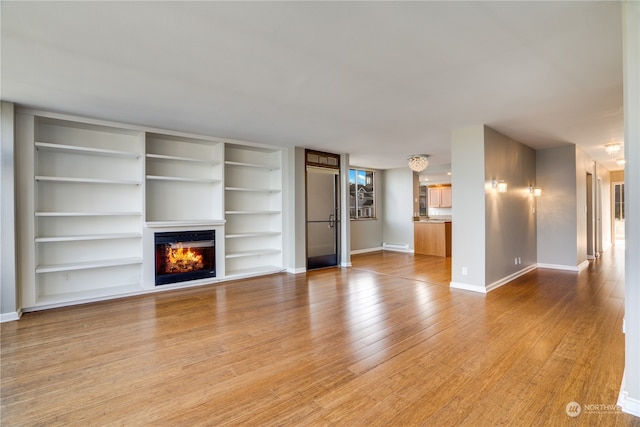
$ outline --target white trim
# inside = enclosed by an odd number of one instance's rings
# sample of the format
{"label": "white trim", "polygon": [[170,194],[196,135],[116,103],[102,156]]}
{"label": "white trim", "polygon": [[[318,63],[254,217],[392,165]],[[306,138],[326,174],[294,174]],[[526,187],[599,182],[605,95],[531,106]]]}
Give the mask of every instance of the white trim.
{"label": "white trim", "polygon": [[350,262],[344,262],[340,264],[340,267],[343,268],[347,268],[352,267],[352,263]]}
{"label": "white trim", "polygon": [[287,273],[294,274],[299,274],[304,273],[307,271],[305,267],[290,267],[292,268],[288,268],[285,270]]}
{"label": "white trim", "polygon": [[0,323],[4,323],[6,322],[19,320],[22,314],[22,310],[18,310],[17,312],[4,313],[0,314]]}
{"label": "white trim", "polygon": [[518,271],[512,274],[490,284],[486,286],[487,292],[489,292],[498,288],[535,269],[538,268],[538,264],[533,264]]}
{"label": "white trim", "polygon": [[144,223],[147,228],[168,228],[175,227],[173,228],[190,227],[199,227],[220,226],[224,226],[227,220],[213,220],[203,219],[201,220],[187,220],[165,221],[148,221]]}
{"label": "white trim", "polygon": [[353,250],[349,253],[352,255],[365,253],[381,251],[384,250],[383,247],[377,247],[373,248],[369,248],[356,250]]}
{"label": "white trim", "polygon": [[408,252],[409,250],[409,244],[405,243],[391,243],[383,242],[383,246],[381,247],[385,250],[388,250],[404,252]]}
{"label": "white trim", "polygon": [[577,266],[553,264],[539,263],[537,265],[538,268],[542,268],[562,270],[573,271],[578,272],[588,267],[589,262],[586,260]]}
{"label": "white trim", "polygon": [[512,274],[490,284],[486,286],[474,285],[458,282],[450,282],[450,287],[455,289],[459,289],[471,291],[485,294],[502,286],[531,271],[539,267],[536,263],[532,265],[524,268]]}
{"label": "white trim", "polygon": [[487,293],[487,289],[483,286],[478,285],[474,285],[458,282],[452,282],[454,281],[450,282],[450,288],[465,290],[485,294]]}
{"label": "white trim", "polygon": [[633,398],[629,397],[628,393],[625,389],[625,379],[626,369],[624,374],[623,372],[623,379],[622,377],[621,387],[618,398],[617,405],[621,407],[622,411],[637,417],[640,417],[640,400]]}

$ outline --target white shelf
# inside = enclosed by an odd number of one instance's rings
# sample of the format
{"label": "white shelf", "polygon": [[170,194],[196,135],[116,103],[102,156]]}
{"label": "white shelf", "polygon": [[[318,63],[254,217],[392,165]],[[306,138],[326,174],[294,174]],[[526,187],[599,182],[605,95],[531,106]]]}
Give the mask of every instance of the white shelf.
{"label": "white shelf", "polygon": [[68,177],[46,176],[35,176],[35,181],[46,182],[71,183],[103,184],[128,185],[139,185],[142,183],[139,181],[125,180],[100,179],[94,178],[82,178]]}
{"label": "white shelf", "polygon": [[285,270],[281,267],[268,265],[255,268],[240,269],[228,271],[226,271],[225,275],[225,279],[231,279],[247,277],[278,273]]}
{"label": "white shelf", "polygon": [[151,175],[147,175],[146,178],[151,181],[155,180],[156,181],[166,181],[179,182],[202,183],[218,183],[222,180],[215,179],[193,178],[182,177],[174,176],[165,176]]}
{"label": "white shelf", "polygon": [[139,233],[115,233],[113,234],[105,234],[85,235],[67,236],[45,237],[35,237],[35,243],[58,242],[85,241],[94,240],[122,239],[141,238],[143,234]]}
{"label": "white shelf", "polygon": [[282,233],[278,231],[267,231],[265,232],[248,232],[228,234],[225,236],[227,239],[246,238],[257,237],[270,236],[274,236],[279,235]]}
{"label": "white shelf", "polygon": [[231,161],[225,161],[225,165],[233,167],[237,167],[252,168],[257,169],[274,170],[278,170],[281,168],[280,167],[261,164],[250,163]]}
{"label": "white shelf", "polygon": [[140,158],[140,153],[117,150],[95,148],[70,145],[41,142],[35,142],[35,147],[38,149],[53,151],[82,154],[86,154],[102,156],[108,156],[128,158]]}
{"label": "white shelf", "polygon": [[194,163],[208,165],[217,165],[223,163],[219,161],[208,160],[179,156],[168,155],[158,154],[146,154],[147,159],[152,159],[168,161],[172,161],[190,163]]}
{"label": "white shelf", "polygon": [[39,274],[66,271],[79,270],[128,265],[138,264],[142,264],[142,258],[124,258],[120,259],[112,259],[83,262],[47,265],[41,265],[37,266],[35,272]]}
{"label": "white shelf", "polygon": [[46,295],[37,297],[37,305],[39,306],[64,304],[69,302],[90,301],[96,301],[108,297],[131,294],[139,292],[142,288],[141,283],[132,283],[122,285],[112,286],[105,288],[94,289],[85,291],[70,292],[57,294]]}
{"label": "white shelf", "polygon": [[232,211],[225,211],[225,214],[230,215],[261,215],[265,214],[266,215],[279,214],[282,212],[280,211],[272,211],[252,210],[236,210]]}
{"label": "white shelf", "polygon": [[280,193],[281,191],[282,190],[276,189],[257,188],[241,187],[225,187],[226,192],[227,191],[249,192],[270,193]]}
{"label": "white shelf", "polygon": [[44,211],[40,212],[35,212],[35,217],[82,217],[105,216],[140,216],[143,214],[140,212],[61,212],[49,212]]}
{"label": "white shelf", "polygon": [[242,251],[232,252],[228,252],[225,256],[226,259],[254,256],[263,255],[276,254],[282,252],[278,249],[266,248],[268,249],[259,249]]}

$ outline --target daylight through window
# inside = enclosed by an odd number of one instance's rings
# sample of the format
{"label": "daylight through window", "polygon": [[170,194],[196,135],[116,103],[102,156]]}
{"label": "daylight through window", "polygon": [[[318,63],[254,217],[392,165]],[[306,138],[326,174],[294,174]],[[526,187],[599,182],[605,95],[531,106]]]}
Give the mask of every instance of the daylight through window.
{"label": "daylight through window", "polygon": [[349,169],[350,212],[350,219],[370,219],[375,218],[375,199],[374,172],[369,170],[353,169]]}

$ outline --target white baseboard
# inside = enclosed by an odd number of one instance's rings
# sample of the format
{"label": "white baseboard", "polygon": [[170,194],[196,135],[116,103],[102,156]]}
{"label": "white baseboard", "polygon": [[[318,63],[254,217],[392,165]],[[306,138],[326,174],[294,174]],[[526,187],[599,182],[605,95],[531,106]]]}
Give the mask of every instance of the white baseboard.
{"label": "white baseboard", "polygon": [[345,262],[347,263],[342,263],[341,262],[340,267],[345,268],[347,268],[352,267],[352,263],[350,262]]}
{"label": "white baseboard", "polygon": [[589,262],[586,260],[577,266],[565,265],[538,263],[536,267],[540,268],[554,269],[561,270],[574,271],[578,272],[588,267]]}
{"label": "white baseboard", "polygon": [[459,282],[455,282],[454,281],[450,282],[450,284],[451,289],[452,288],[471,291],[484,294],[488,293],[486,287],[478,285],[473,285]]}
{"label": "white baseboard", "polygon": [[622,378],[621,389],[618,398],[617,405],[621,407],[622,411],[637,417],[640,417],[640,400],[633,398],[629,397],[628,393],[625,389],[625,377],[626,371]]}
{"label": "white baseboard", "polygon": [[18,312],[4,313],[0,314],[0,323],[19,320],[22,314],[22,310],[16,311]]}
{"label": "white baseboard", "polygon": [[502,286],[531,271],[539,267],[535,264],[524,268],[512,274],[490,284],[486,286],[477,285],[473,285],[454,281],[450,282],[450,287],[452,288],[472,291],[485,294]]}
{"label": "white baseboard", "polygon": [[307,271],[305,267],[299,267],[297,268],[287,268],[286,271],[288,273],[295,274],[299,274],[304,273]]}
{"label": "white baseboard", "polygon": [[487,292],[491,291],[500,287],[531,271],[539,267],[537,264],[533,264],[518,271],[497,281],[496,281],[491,284],[486,286]]}
{"label": "white baseboard", "polygon": [[365,253],[381,251],[383,250],[383,247],[377,247],[375,248],[369,248],[365,249],[353,250],[349,253],[352,255]]}

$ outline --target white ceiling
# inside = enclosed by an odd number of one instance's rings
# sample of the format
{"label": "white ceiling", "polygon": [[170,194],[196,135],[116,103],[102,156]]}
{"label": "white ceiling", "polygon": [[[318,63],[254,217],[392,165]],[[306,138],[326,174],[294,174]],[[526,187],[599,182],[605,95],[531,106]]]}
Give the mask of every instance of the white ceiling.
{"label": "white ceiling", "polygon": [[604,143],[623,140],[622,50],[620,2],[547,2],[25,2],[1,1],[2,27],[1,99],[33,107],[128,123],[285,146],[295,146],[350,153],[353,165],[385,169],[405,166],[409,153],[428,153],[433,165],[450,163],[450,130],[483,123],[536,149],[574,142],[612,171],[620,168],[604,153]]}

